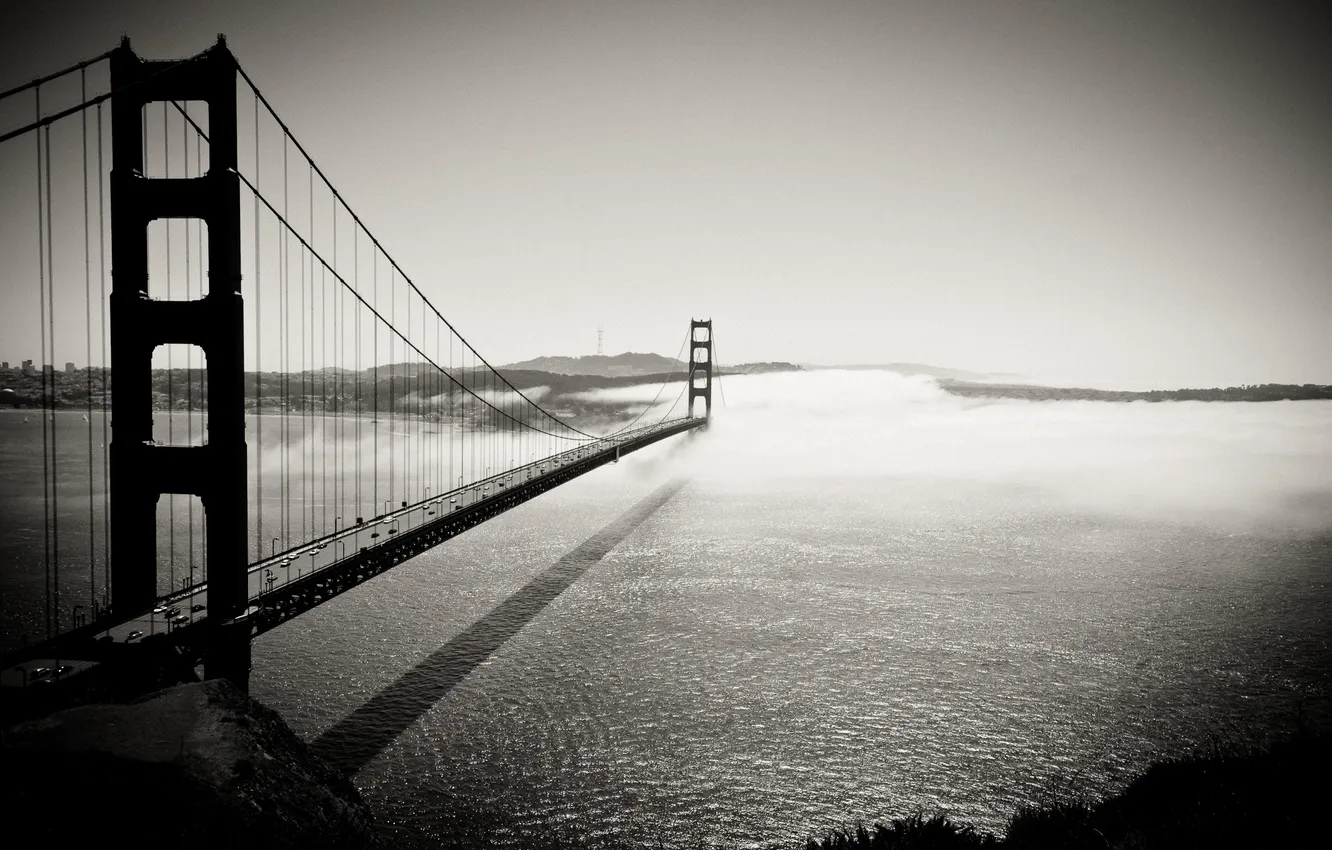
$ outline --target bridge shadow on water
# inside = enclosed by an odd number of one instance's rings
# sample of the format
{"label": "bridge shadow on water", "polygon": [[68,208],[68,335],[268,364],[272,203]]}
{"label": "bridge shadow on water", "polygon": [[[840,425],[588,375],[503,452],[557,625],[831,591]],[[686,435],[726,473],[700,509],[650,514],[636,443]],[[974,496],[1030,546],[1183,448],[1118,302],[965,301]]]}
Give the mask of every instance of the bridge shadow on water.
{"label": "bridge shadow on water", "polygon": [[478,666],[683,487],[685,482],[677,478],[664,484],[526,584],[481,618],[312,742],[313,749],[323,759],[350,776],[361,769]]}

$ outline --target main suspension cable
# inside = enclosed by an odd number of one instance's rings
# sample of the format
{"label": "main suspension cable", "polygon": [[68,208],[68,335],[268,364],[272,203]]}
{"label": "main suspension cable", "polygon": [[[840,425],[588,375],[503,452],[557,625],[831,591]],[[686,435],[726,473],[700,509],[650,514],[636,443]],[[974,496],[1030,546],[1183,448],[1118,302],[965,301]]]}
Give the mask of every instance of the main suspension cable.
{"label": "main suspension cable", "polygon": [[126,85],[86,100],[79,104],[48,116],[41,116],[39,111],[36,120],[26,125],[0,135],[0,143],[16,138],[41,127],[47,126],[59,120],[92,107],[168,73],[184,65],[202,59],[212,48],[195,55],[166,66],[151,74]]}
{"label": "main suspension cable", "polygon": [[[237,170],[231,170],[283,226],[288,234],[292,236],[349,292],[397,337],[433,367],[443,372],[443,368],[392,324],[347,282],[343,276],[334,270],[329,264],[271,203],[259,192],[251,181]],[[454,383],[488,408],[515,422],[521,422],[476,393],[474,388],[449,376]],[[591,440],[599,440],[605,437],[588,434],[568,425],[558,418],[551,417],[557,422],[570,430]],[[530,428],[558,439],[573,440],[577,439],[567,435],[549,432],[532,425],[526,425]],[[476,360],[486,363],[475,350],[468,346]],[[390,380],[393,381],[393,369],[390,365]],[[490,367],[489,373],[498,374]]]}
{"label": "main suspension cable", "polygon": [[262,103],[288,139],[305,158],[313,173],[318,175],[333,196],[343,207],[390,264],[392,268],[446,326],[459,338],[460,342],[472,351],[478,361],[489,369],[510,389],[547,417],[561,425],[589,439],[601,439],[596,435],[584,432],[569,425],[524,394],[513,385],[472,346],[442,314],[417,286],[381,244],[342,196],[281,118],[268,100],[240,64],[236,62],[237,71]]}
{"label": "main suspension cable", "polygon": [[[394,275],[401,276],[403,280],[422,300],[451,333],[459,339],[460,344],[470,350],[476,360],[487,367],[488,371],[518,397],[525,401],[534,409],[563,427],[590,440],[597,440],[615,436],[626,431],[636,423],[654,406],[672,377],[677,373],[678,369],[672,371],[662,385],[652,403],[646,408],[629,424],[609,434],[597,435],[586,432],[573,426],[551,413],[520,390],[478,352],[437,309],[396,262],[341,195],[275,110],[253,81],[237,63],[237,70],[252,89],[256,105],[262,103],[288,139],[305,158],[311,170],[311,181],[316,173],[335,199],[347,212],[355,224],[354,232],[364,231],[378,253],[382,253],[390,265],[391,280]],[[571,437],[549,432],[516,418],[507,411],[496,407],[473,390],[452,376],[451,370],[446,371],[395,328],[395,334],[421,356],[459,387],[487,406],[492,412],[515,424],[561,439],[576,439]],[[326,270],[332,271],[337,280],[365,305],[355,286],[349,285],[326,261],[313,250],[287,221],[282,219],[244,175],[237,172],[238,176],[254,193],[257,203],[261,200],[277,216],[282,225],[306,245],[307,249],[318,258]],[[186,114],[186,118],[206,140],[206,132]],[[390,389],[390,421],[396,417]],[[390,384],[395,383],[395,374],[390,368]],[[383,322],[383,317],[371,307],[371,312]],[[184,111],[178,103],[172,101],[173,105],[184,114]],[[676,358],[677,364],[683,349],[683,344]],[[390,281],[391,295],[395,292]],[[394,438],[390,427],[390,440]],[[391,323],[385,322],[390,327],[394,327]]]}
{"label": "main suspension cable", "polygon": [[46,83],[67,75],[75,71],[85,71],[89,67],[101,61],[109,59],[114,51],[106,51],[106,52],[74,64],[64,69],[54,72],[19,85],[0,93],[0,100],[4,99],[32,88],[38,88]]}

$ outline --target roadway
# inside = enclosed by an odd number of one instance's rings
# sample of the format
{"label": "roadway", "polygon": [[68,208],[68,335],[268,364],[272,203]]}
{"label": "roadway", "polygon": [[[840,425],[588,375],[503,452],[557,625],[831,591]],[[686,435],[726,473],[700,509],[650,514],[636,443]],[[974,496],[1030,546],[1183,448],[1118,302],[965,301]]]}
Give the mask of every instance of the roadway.
{"label": "roadway", "polygon": [[[615,454],[623,447],[655,432],[678,424],[678,419],[639,429],[616,438],[598,441],[476,481],[454,490],[386,513],[251,564],[248,568],[248,594],[251,605],[261,605],[264,594],[283,588],[287,584],[331,567],[359,551],[388,543],[398,534],[430,522],[447,512],[457,511],[504,493],[509,488],[546,477],[572,464],[604,454]],[[155,608],[98,632],[95,637],[121,643],[138,641],[150,636],[201,623],[207,618],[207,584],[203,583],[164,598]]]}
{"label": "roadway", "polygon": [[[692,420],[703,426],[707,421],[682,418],[606,438],[467,484],[452,491],[399,508],[247,566],[247,576],[250,607],[246,614],[260,610],[265,595],[341,564],[360,553],[391,542],[398,535],[439,520],[441,516],[504,496],[509,490],[547,478],[553,479],[568,467],[590,461],[609,462],[664,437],[690,428],[681,426]],[[85,635],[77,640],[93,639],[121,644],[136,643],[157,635],[199,626],[209,618],[206,582],[160,599],[155,608]],[[7,668],[0,671],[0,691],[37,684],[50,685],[88,671],[98,664],[78,659],[81,652],[75,645],[63,646],[60,637],[7,662]],[[33,673],[42,668],[39,678]]]}

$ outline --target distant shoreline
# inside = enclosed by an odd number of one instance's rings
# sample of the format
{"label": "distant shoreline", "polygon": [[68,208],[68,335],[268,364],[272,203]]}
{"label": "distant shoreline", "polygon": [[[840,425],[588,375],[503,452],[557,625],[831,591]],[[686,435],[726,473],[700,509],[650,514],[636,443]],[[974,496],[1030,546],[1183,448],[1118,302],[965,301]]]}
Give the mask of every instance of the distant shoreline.
{"label": "distant shoreline", "polygon": [[[949,394],[969,398],[999,398],[1034,401],[1160,402],[1165,401],[1253,402],[1296,400],[1332,400],[1332,385],[1304,384],[1269,384],[1148,391],[1112,390],[976,380],[972,373],[903,364],[878,367],[854,367],[858,371],[887,371],[898,375],[928,377]],[[247,402],[255,401],[256,380],[263,411],[249,406],[247,415],[276,415],[284,412],[276,403],[281,397],[296,405],[284,411],[295,415],[388,416],[388,405],[422,406],[423,400],[415,395],[423,385],[413,376],[383,375],[376,381],[364,376],[357,383],[345,379],[331,382],[301,381],[301,392],[291,375],[247,373]],[[632,404],[589,399],[585,393],[640,385],[684,382],[687,376],[678,372],[631,375],[572,375],[530,370],[501,371],[504,380],[521,393],[540,392],[533,400],[544,407],[565,408],[564,413],[573,417],[613,415]],[[189,405],[176,411],[205,409],[198,401],[207,397],[197,369],[188,379],[181,376],[188,370],[171,370],[179,383],[170,394],[170,378],[166,370],[154,370],[154,391],[160,404],[169,394]],[[113,390],[94,393],[90,406],[85,384],[58,379],[53,409],[83,411],[109,408]],[[0,410],[43,410],[40,389],[20,383],[0,394]],[[848,367],[810,367],[778,362],[768,362],[717,371],[719,377],[813,371]],[[451,394],[438,384],[429,393],[431,399],[442,399]],[[417,416],[422,410],[398,410],[394,415]],[[378,414],[367,409],[378,396],[381,408]],[[462,401],[466,391],[454,387],[451,395]],[[466,392],[480,390],[482,385],[473,382]],[[154,410],[165,413],[169,408],[158,406]]]}
{"label": "distant shoreline", "polygon": [[1071,400],[1121,402],[1141,401],[1152,402],[1176,401],[1239,402],[1264,402],[1294,400],[1332,400],[1332,385],[1299,385],[1267,384],[1224,388],[1139,391],[1121,391],[1019,384],[992,384],[958,381],[940,380],[940,386],[952,395],[976,398],[1003,398],[1036,401],[1067,401]]}

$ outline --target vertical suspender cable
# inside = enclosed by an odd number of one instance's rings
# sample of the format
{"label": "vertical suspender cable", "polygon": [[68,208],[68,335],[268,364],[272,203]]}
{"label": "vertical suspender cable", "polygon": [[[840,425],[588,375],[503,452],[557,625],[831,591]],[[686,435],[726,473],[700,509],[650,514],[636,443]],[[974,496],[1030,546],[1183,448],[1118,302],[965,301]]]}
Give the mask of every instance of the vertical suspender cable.
{"label": "vertical suspender cable", "polygon": [[[280,507],[282,526],[282,549],[290,549],[290,525],[292,521],[292,510],[289,503],[292,496],[292,460],[289,411],[292,406],[292,355],[290,349],[292,335],[288,326],[292,320],[292,305],[290,301],[289,268],[292,257],[288,235],[280,223],[277,228],[282,240],[278,244],[282,260],[281,277],[282,292],[281,315],[277,322],[278,342],[282,350],[282,439],[281,443],[282,465],[282,494]],[[286,169],[286,136],[282,136],[282,217],[288,216],[290,207],[288,173]]]}
{"label": "vertical suspender cable", "polygon": [[[327,282],[326,269],[321,265],[319,298],[320,310],[319,344],[320,352],[320,382],[321,404],[318,444],[320,448],[320,498],[322,507],[321,536],[328,533],[328,458],[327,454],[328,440],[328,407],[327,384],[328,371],[327,350]],[[314,221],[312,200],[311,219],[311,243],[314,244]]]}
{"label": "vertical suspender cable", "polygon": [[[404,473],[404,485],[413,484],[416,486],[404,486],[404,494],[410,502],[419,501],[423,483],[420,477],[420,466],[423,455],[421,439],[420,400],[421,371],[425,364],[419,360],[415,360],[407,376],[407,398],[415,400],[414,411],[404,404],[404,418],[409,419],[410,425],[405,432],[407,436],[405,444],[407,451],[408,464]],[[412,333],[412,296],[409,290],[406,294],[407,302],[407,333]]]}
{"label": "vertical suspender cable", "polygon": [[[309,321],[309,352],[308,431],[307,439],[309,459],[308,485],[309,489],[309,522],[306,539],[317,536],[318,521],[317,517],[321,503],[315,477],[319,471],[316,455],[316,430],[319,423],[314,401],[314,397],[320,386],[320,373],[316,373],[316,347],[320,329],[316,329],[316,264],[312,249],[309,261],[309,306],[307,310]],[[308,171],[310,181],[308,205],[309,223],[309,238],[312,245],[314,240],[313,183],[313,172]]]}
{"label": "vertical suspender cable", "polygon": [[[342,304],[342,293],[338,292],[337,300],[333,302],[333,363],[337,370],[333,375],[333,396],[337,403],[333,421],[333,504],[336,509],[333,519],[333,530],[337,530],[338,523],[337,517],[345,513],[342,507],[342,401],[342,361],[337,357],[341,349],[342,336],[338,336],[337,323],[338,309]],[[337,204],[333,204],[333,266],[337,269]]]}
{"label": "vertical suspender cable", "polygon": [[[440,395],[443,391],[445,386],[445,380],[442,369],[436,368],[435,373],[435,384],[432,390],[432,409],[436,426],[434,477],[435,481],[435,490],[437,497],[449,489],[447,480],[444,480],[444,459],[443,455],[444,439],[444,423],[441,414],[441,406]],[[442,364],[441,353],[441,338],[443,327],[442,323],[436,322],[435,326],[436,334],[436,352],[435,361]]]}
{"label": "vertical suspender cable", "polygon": [[[309,516],[305,537],[302,542],[317,535],[317,524],[316,516],[319,505],[314,475],[318,472],[315,454],[316,446],[315,433],[318,422],[312,397],[317,389],[318,380],[315,357],[317,331],[315,325],[316,314],[315,307],[316,281],[314,256],[310,256],[309,270],[309,305],[307,311],[309,322],[308,354],[309,386],[307,394],[307,430],[306,442],[308,446],[309,465],[307,475],[309,494],[308,504]],[[308,214],[309,218],[309,238],[312,245],[314,240],[313,181],[313,172],[307,169],[309,180]]]}
{"label": "vertical suspender cable", "polygon": [[[355,331],[354,335],[355,383],[354,391],[355,397],[355,460],[356,478],[355,482],[356,516],[362,516],[361,481],[361,359],[361,343],[360,339],[361,317],[359,305],[353,305],[355,317]],[[357,291],[359,291],[359,238],[358,227],[353,226],[353,274]]]}
{"label": "vertical suspender cable", "polygon": [[[172,592],[175,588],[174,568],[175,564],[175,546],[176,526],[175,517],[176,493],[168,494],[169,517],[168,560],[169,583],[167,593]],[[168,444],[174,444],[175,397],[174,396],[172,351],[174,346],[167,345],[167,408]],[[171,301],[171,219],[164,220],[166,265],[166,299]],[[170,178],[169,143],[167,101],[162,101],[163,135],[164,178]]]}
{"label": "vertical suspender cable", "polygon": [[[389,411],[389,471],[388,494],[390,509],[396,500],[395,485],[396,445],[395,395],[396,391],[394,356],[393,352],[394,346],[393,335],[389,334],[389,393],[388,397]],[[390,317],[388,322],[389,328],[396,327],[396,294],[394,269],[390,265],[389,274]]]}
{"label": "vertical suspender cable", "polygon": [[[256,561],[262,559],[264,536],[263,528],[264,506],[263,469],[264,465],[263,448],[263,428],[262,355],[263,336],[262,329],[262,311],[263,293],[261,285],[261,237],[259,200],[257,193],[254,198],[255,262],[255,309],[256,319],[255,342],[255,371],[254,390],[255,394],[256,466]],[[254,100],[253,127],[255,138],[255,167],[254,178],[257,189],[261,184],[259,104],[256,96]]]}
{"label": "vertical suspender cable", "polygon": [[308,444],[306,431],[308,391],[307,387],[308,371],[306,360],[306,325],[309,313],[306,303],[306,292],[305,251],[299,251],[300,299],[298,307],[298,320],[300,325],[299,344],[301,369],[300,376],[300,425],[301,441],[300,446],[301,486],[301,522],[298,530],[299,541],[303,542],[307,535],[308,525],[309,504],[306,496],[309,482],[309,473],[307,460]]}
{"label": "vertical suspender cable", "polygon": [[111,558],[109,528],[109,500],[106,494],[109,489],[109,411],[107,406],[108,380],[106,312],[105,226],[104,203],[104,143],[102,115],[102,104],[98,103],[97,109],[98,153],[98,191],[100,284],[101,324],[101,338],[102,356],[101,361],[102,455],[103,521],[103,556],[104,575],[102,611],[110,604],[110,583],[109,570]]}
{"label": "vertical suspender cable", "polygon": [[[46,335],[45,299],[46,279],[44,196],[43,189],[43,158],[42,129],[36,133],[37,167],[39,292],[38,296],[39,314],[40,353],[38,366],[41,372],[41,406],[42,450],[44,561],[45,570],[44,583],[45,590],[44,597],[45,632],[47,640],[51,637],[52,630],[51,545],[50,515],[51,511],[48,433],[46,352],[47,348]],[[34,87],[37,120],[41,120],[41,86]]]}
{"label": "vertical suspender cable", "polygon": [[[398,433],[401,440],[402,459],[396,470],[398,480],[402,488],[401,497],[395,496],[394,509],[408,501],[411,475],[410,457],[411,445],[411,430],[409,401],[410,397],[411,376],[408,358],[410,353],[405,333],[399,332],[394,335],[399,337],[402,348],[403,367],[404,373],[398,387],[396,413],[400,418],[397,426],[404,429]],[[410,310],[410,292],[405,291],[408,312]],[[410,320],[404,326],[408,335],[410,332]],[[393,323],[395,329],[399,326],[395,315]]]}
{"label": "vertical suspender cable", "polygon": [[51,365],[51,412],[48,419],[51,433],[51,511],[52,615],[55,630],[59,632],[60,614],[58,481],[59,475],[56,421],[53,416],[56,405],[56,338],[54,324],[54,292],[55,284],[54,269],[51,161],[50,140],[50,124],[45,129],[46,212],[47,266],[47,309],[48,335]]}
{"label": "vertical suspender cable", "polygon": [[[88,182],[87,110],[81,112],[82,175],[85,270],[85,322],[87,334],[86,345],[86,385],[87,398],[85,418],[87,422],[88,470],[89,502],[88,509],[89,531],[89,612],[94,611],[96,604],[96,574],[94,462],[93,441],[92,376],[91,258],[91,239],[89,217],[90,212]],[[86,69],[80,69],[81,101],[86,101]]]}
{"label": "vertical suspender cable", "polygon": [[[197,291],[200,297],[204,297],[204,283],[205,269],[207,264],[203,241],[205,226],[204,221],[196,222],[197,253],[199,274]],[[199,566],[200,570],[199,581],[206,581],[206,511],[201,511],[200,546]],[[207,394],[207,380],[206,357],[202,357],[199,375],[199,390],[198,399],[200,404],[206,404]],[[195,133],[196,163],[201,177],[203,175],[202,135]],[[200,441],[204,443],[206,420],[205,413],[200,411]],[[191,585],[195,584],[195,564],[192,544],[191,549]]]}
{"label": "vertical suspender cable", "polygon": [[[186,443],[193,446],[195,421],[193,351],[194,347],[190,345],[187,349],[186,390]],[[193,585],[194,569],[194,496],[187,496],[187,550],[188,584]],[[184,218],[185,269],[185,301],[193,300],[192,284],[191,241],[190,218]],[[188,103],[180,110],[186,120],[182,120],[182,147],[184,167],[184,177],[190,178]],[[182,577],[182,584],[187,584],[187,579]]]}
{"label": "vertical suspender cable", "polygon": [[[379,488],[379,421],[379,366],[378,333],[379,320],[376,316],[372,321],[373,344],[372,355],[373,379],[372,383],[373,403],[372,423],[373,427],[372,463],[371,475],[373,486],[373,502],[370,516],[378,516],[381,504],[378,498]],[[378,285],[377,280],[377,267],[378,249],[372,253],[372,310],[377,312]]]}
{"label": "vertical suspender cable", "polygon": [[[449,433],[448,448],[449,453],[447,489],[452,490],[454,486],[453,469],[453,437],[455,428],[454,417],[454,395],[453,388],[449,386],[448,401],[449,405],[448,422]],[[453,359],[453,335],[450,331],[449,338],[449,370],[451,374],[454,370]]]}
{"label": "vertical suspender cable", "polygon": [[[432,448],[432,457],[431,480],[436,497],[446,489],[440,485],[441,469],[440,465],[442,458],[440,451],[443,433],[439,415],[439,403],[438,392],[443,383],[437,367],[431,373],[430,391],[431,395],[431,403],[429,411],[436,425],[435,437]],[[440,324],[436,323],[435,363],[440,363]]]}

